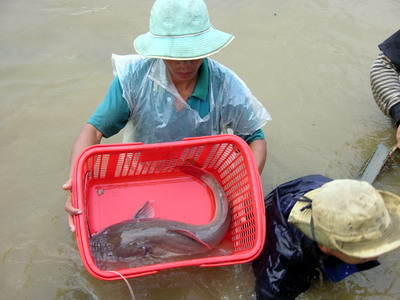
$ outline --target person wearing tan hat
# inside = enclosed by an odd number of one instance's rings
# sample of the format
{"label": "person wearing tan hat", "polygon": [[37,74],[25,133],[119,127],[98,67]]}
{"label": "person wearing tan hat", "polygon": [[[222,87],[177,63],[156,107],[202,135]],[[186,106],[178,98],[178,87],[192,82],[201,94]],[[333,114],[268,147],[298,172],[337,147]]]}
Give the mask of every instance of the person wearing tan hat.
{"label": "person wearing tan hat", "polygon": [[389,192],[375,189],[372,185],[364,181],[349,179],[338,179],[334,180],[318,175],[310,175],[293,180],[279,186],[266,196],[265,200],[266,208],[266,222],[267,228],[265,244],[261,254],[253,263],[253,267],[256,277],[256,289],[257,299],[294,299],[309,288],[313,280],[321,275],[331,282],[336,282],[354,273],[372,268],[378,265],[377,258],[381,255],[400,247],[400,197]]}
{"label": "person wearing tan hat", "polygon": [[[124,142],[132,142],[155,143],[177,141],[190,137],[213,135],[230,132],[243,138],[249,145],[261,174],[265,163],[267,150],[262,128],[271,118],[269,114],[240,78],[232,71],[208,57],[223,49],[233,40],[234,36],[216,29],[211,25],[206,5],[203,0],[156,0],[151,10],[149,32],[138,36],[134,41],[134,48],[139,55],[113,55],[112,60],[115,77],[105,98],[82,130],[71,151],[71,167],[80,152],[91,145],[100,143],[103,137],[110,137],[125,128]],[[70,229],[74,231],[72,216],[81,212],[71,206],[70,195],[64,208],[69,214]],[[71,181],[69,178],[63,186],[64,191],[72,191]]]}

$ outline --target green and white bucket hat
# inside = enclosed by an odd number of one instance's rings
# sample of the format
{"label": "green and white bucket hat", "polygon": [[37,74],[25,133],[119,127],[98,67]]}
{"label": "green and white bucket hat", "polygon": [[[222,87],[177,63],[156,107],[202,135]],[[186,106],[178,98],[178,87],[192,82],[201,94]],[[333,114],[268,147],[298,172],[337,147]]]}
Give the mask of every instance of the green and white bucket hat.
{"label": "green and white bucket hat", "polygon": [[144,57],[150,57],[175,60],[191,60],[204,58],[218,52],[229,44],[233,40],[234,36],[230,34],[217,30],[211,26],[206,5],[203,0],[157,0],[153,6],[150,15],[150,31],[137,37],[134,41],[134,47],[138,54]]}

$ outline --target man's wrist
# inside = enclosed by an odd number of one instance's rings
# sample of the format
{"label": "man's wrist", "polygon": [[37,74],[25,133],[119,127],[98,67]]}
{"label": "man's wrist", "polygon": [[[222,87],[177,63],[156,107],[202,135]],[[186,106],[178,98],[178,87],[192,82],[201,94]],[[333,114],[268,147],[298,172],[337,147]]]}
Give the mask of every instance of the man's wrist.
{"label": "man's wrist", "polygon": [[390,115],[397,126],[397,128],[400,124],[400,102],[391,107],[389,112],[390,114]]}

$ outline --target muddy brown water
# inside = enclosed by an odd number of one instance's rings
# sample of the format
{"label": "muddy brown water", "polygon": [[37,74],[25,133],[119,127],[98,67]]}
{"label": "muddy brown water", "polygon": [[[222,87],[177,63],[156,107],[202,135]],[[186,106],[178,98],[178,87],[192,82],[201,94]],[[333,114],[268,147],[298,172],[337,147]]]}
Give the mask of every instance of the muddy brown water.
{"label": "muddy brown water", "polygon": [[[112,53],[128,54],[133,52],[132,39],[148,29],[148,15],[153,1],[137,0],[105,1],[16,0],[0,2],[0,86],[2,95],[0,105],[1,146],[0,151],[0,223],[2,230],[0,237],[0,299],[129,299],[129,292],[123,280],[109,282],[96,280],[85,269],[80,258],[74,236],[68,230],[66,214],[63,210],[65,195],[60,188],[68,174],[70,149],[81,127],[104,96],[112,77],[110,57]],[[394,128],[390,120],[381,113],[374,102],[369,88],[369,68],[378,52],[377,44],[400,28],[400,2],[396,0],[373,1],[321,0],[278,1],[274,0],[221,1],[209,0],[208,5],[213,26],[237,36],[232,44],[213,58],[234,70],[247,84],[274,118],[264,129],[268,144],[268,161],[262,177],[265,194],[281,183],[306,174],[318,173],[334,178],[353,178],[379,143],[394,146]],[[129,280],[138,299],[253,299],[253,277],[248,264],[214,268],[188,268],[171,270]],[[397,299],[400,292],[400,250],[380,257],[381,267],[354,275],[337,284],[318,282],[299,299]],[[384,170],[375,182],[375,186],[400,194],[400,168],[395,165]],[[120,134],[104,142],[109,143],[122,141]]]}

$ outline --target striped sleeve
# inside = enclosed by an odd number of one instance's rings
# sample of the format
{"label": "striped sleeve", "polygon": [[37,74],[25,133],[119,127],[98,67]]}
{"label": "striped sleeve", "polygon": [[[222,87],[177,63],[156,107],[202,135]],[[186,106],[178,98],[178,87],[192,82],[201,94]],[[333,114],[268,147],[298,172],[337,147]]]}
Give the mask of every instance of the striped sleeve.
{"label": "striped sleeve", "polygon": [[400,82],[399,73],[396,69],[392,62],[381,52],[376,59],[371,67],[370,74],[371,87],[374,99],[379,107],[386,115],[390,117],[390,113],[389,112],[392,107],[400,102]]}

